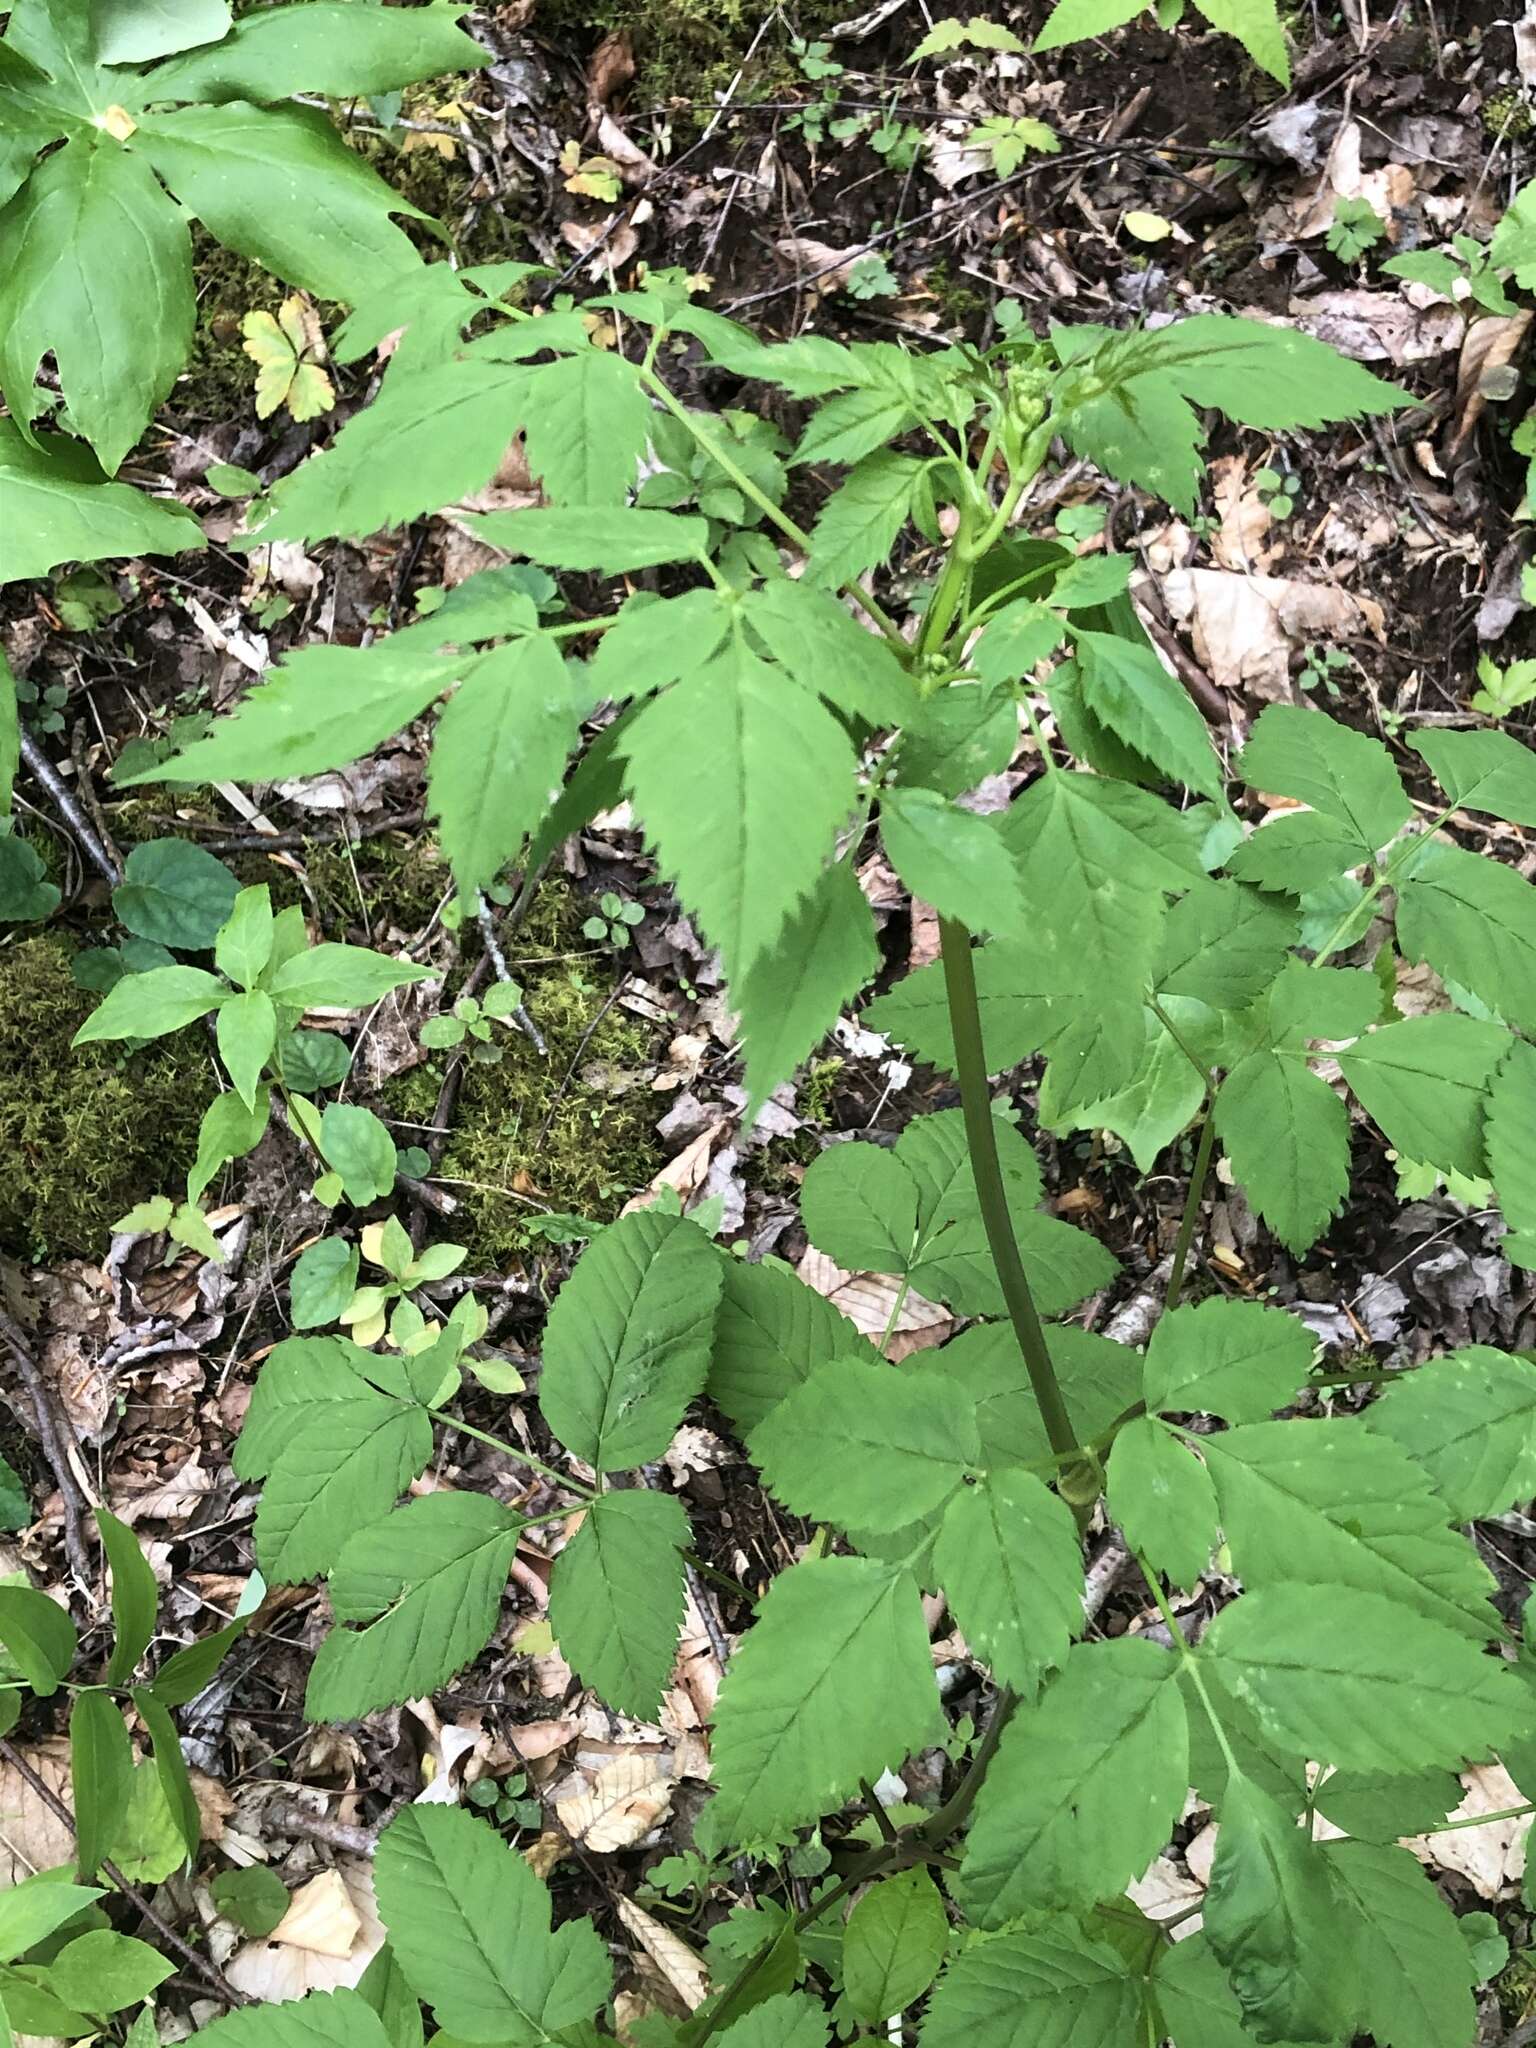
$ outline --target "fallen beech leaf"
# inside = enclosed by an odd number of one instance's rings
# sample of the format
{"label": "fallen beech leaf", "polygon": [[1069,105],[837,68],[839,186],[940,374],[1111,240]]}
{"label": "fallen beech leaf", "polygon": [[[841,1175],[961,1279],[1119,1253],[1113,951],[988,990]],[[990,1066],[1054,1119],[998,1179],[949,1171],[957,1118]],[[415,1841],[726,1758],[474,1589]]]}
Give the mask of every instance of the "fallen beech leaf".
{"label": "fallen beech leaf", "polygon": [[639,1843],[669,1811],[675,1787],[673,1780],[653,1756],[636,1754],[617,1757],[598,1771],[589,1791],[579,1792],[556,1802],[556,1815],[573,1840],[595,1854],[611,1853]]}
{"label": "fallen beech leaf", "polygon": [[[243,1943],[225,1966],[225,1974],[236,1988],[265,2003],[298,2000],[311,1991],[354,1987],[383,1944],[385,1932],[374,1902],[371,1866],[360,1858],[342,1857],[338,1865],[295,1893],[287,1915],[269,1939]],[[321,1887],[311,1926],[317,1934],[328,1927],[338,1942],[349,1913],[354,1926],[348,1950],[340,1954],[290,1940],[285,1932],[307,1894]],[[345,1908],[334,1894],[338,1884],[346,1901]]]}
{"label": "fallen beech leaf", "polygon": [[[1432,1833],[1412,1839],[1406,1844],[1425,1865],[1464,1877],[1483,1899],[1494,1900],[1516,1889],[1525,1870],[1532,1817],[1528,1814],[1515,1819]],[[1501,1764],[1475,1766],[1461,1776],[1466,1795],[1448,1818],[1457,1819],[1501,1812],[1524,1803],[1524,1795]]]}
{"label": "fallen beech leaf", "polygon": [[[0,1890],[6,1889],[41,1870],[53,1869],[70,1862],[74,1854],[74,1830],[54,1812],[12,1763],[0,1764]],[[17,1749],[18,1753],[54,1795],[69,1804],[71,1800],[68,1744],[60,1740]]]}
{"label": "fallen beech leaf", "polygon": [[[828,1299],[863,1333],[877,1341],[885,1330],[901,1284],[892,1276],[847,1272],[817,1250],[810,1247],[797,1267],[798,1278]],[[939,1344],[954,1327],[954,1318],[948,1310],[909,1291],[885,1355],[895,1363],[913,1351]]]}
{"label": "fallen beech leaf", "polygon": [[1383,636],[1385,620],[1380,606],[1334,585],[1263,575],[1245,575],[1220,570],[1180,569],[1161,579],[1161,591],[1171,616],[1191,629],[1196,656],[1218,687],[1250,693],[1267,701],[1289,701],[1290,660],[1293,649],[1309,642]]}
{"label": "fallen beech leaf", "polygon": [[623,1926],[636,1939],[689,2012],[695,2011],[708,1995],[710,1987],[709,1973],[702,1962],[680,1937],[626,1898],[618,1899],[618,1915]]}

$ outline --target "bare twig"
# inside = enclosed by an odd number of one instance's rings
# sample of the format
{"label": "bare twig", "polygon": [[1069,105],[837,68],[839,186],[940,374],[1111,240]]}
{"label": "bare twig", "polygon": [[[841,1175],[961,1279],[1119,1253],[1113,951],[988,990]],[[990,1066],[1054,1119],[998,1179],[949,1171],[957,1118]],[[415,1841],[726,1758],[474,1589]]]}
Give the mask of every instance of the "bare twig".
{"label": "bare twig", "polygon": [[105,848],[82,807],[27,729],[23,727],[20,733],[20,756],[28,770],[45,792],[98,872],[114,887],[121,879],[121,869]]}
{"label": "bare twig", "polygon": [[62,1425],[52,1406],[44,1380],[22,1329],[0,1308],[0,1338],[11,1355],[33,1408],[37,1435],[60,1493],[63,1509],[65,1551],[72,1571],[82,1587],[90,1585],[93,1573],[84,1535],[85,1499],[69,1453],[74,1437],[66,1418]]}
{"label": "bare twig", "polygon": [[[215,1964],[190,1945],[110,1860],[102,1860],[101,1873],[128,1900],[171,1950],[193,1969],[209,1990],[230,2008],[242,2007],[253,2002],[231,1985]],[[17,1749],[7,1740],[0,1736],[0,1757],[15,1770],[61,1823],[75,1833],[75,1815]]]}
{"label": "bare twig", "polygon": [[[496,980],[511,984],[515,979],[509,969],[497,936],[494,919],[483,895],[476,895],[476,915]],[[528,1038],[541,1057],[548,1057],[548,1045],[521,1000],[513,1013],[513,1020]]]}

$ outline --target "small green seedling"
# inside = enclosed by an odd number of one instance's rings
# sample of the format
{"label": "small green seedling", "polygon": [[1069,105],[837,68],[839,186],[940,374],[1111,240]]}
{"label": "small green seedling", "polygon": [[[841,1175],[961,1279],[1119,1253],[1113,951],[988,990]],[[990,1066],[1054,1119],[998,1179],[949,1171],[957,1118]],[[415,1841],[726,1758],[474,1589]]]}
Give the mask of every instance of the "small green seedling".
{"label": "small green seedling", "polygon": [[492,1062],[501,1058],[501,1048],[493,1043],[493,1024],[511,1022],[522,1006],[523,994],[519,985],[511,981],[497,981],[481,1000],[468,995],[458,999],[450,1012],[431,1018],[423,1025],[420,1035],[421,1045],[436,1050],[455,1048],[471,1040],[471,1057]]}
{"label": "small green seedling", "polygon": [[640,925],[646,915],[643,906],[632,901],[625,901],[613,892],[605,892],[599,899],[598,913],[586,919],[581,927],[583,936],[595,942],[605,942],[617,948],[627,943],[634,929]]}

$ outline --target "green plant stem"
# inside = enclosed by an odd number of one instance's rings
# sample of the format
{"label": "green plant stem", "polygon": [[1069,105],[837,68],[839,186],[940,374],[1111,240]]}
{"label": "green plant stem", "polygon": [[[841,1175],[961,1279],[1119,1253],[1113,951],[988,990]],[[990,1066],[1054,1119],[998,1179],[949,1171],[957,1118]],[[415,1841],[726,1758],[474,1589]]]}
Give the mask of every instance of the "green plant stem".
{"label": "green plant stem", "polygon": [[960,509],[960,526],[947,555],[935,589],[923,616],[916,643],[916,654],[920,657],[936,652],[946,637],[963,602],[969,580],[972,558],[968,551],[968,541],[971,529],[968,508],[963,505]]}
{"label": "green plant stem", "polygon": [[1065,1456],[1078,1450],[1076,1434],[1065,1404],[1013,1230],[996,1142],[969,930],[955,920],[941,919],[941,950],[969,1152],[990,1253],[1052,1451]]}
{"label": "green plant stem", "polygon": [[[583,1499],[590,1501],[599,1497],[597,1490],[586,1486],[543,1462],[520,1447],[481,1429],[439,1408],[432,1407],[427,1411],[433,1419],[503,1453],[510,1458],[547,1478]],[[543,1515],[534,1519],[549,1519]],[[553,1512],[571,1512],[567,1509]]]}
{"label": "green plant stem", "polygon": [[1178,1656],[1186,1669],[1205,1709],[1228,1771],[1233,1777],[1243,1777],[1242,1772],[1204,1681],[1204,1674],[1162,1589],[1159,1579],[1140,1552],[1132,1553],[1157,1604]]}
{"label": "green plant stem", "polygon": [[1176,1239],[1165,1300],[1165,1311],[1175,1309],[1180,1299],[1205,1185],[1213,1156],[1215,1136],[1214,1097],[1208,1093],[1205,1108],[1205,1117],[1192,1168],[1189,1187]]}
{"label": "green plant stem", "polygon": [[[645,365],[640,366],[640,380],[680,422],[703,451],[753,504],[802,550],[810,552],[812,538],[753,481],[707,428],[701,427],[690,411],[678,401],[664,381]],[[907,646],[893,620],[862,586],[855,581],[844,587],[893,645],[905,655]]]}
{"label": "green plant stem", "polygon": [[919,1831],[923,1840],[936,1849],[960,1830],[976,1800],[1005,1731],[1019,1704],[1019,1695],[1007,1686],[999,1688],[991,1717],[973,1754],[964,1777],[952,1796]]}
{"label": "green plant stem", "polygon": [[1420,1832],[1427,1834],[1456,1831],[1524,1817],[1536,1811],[1536,1800],[1489,1813],[1448,1818],[1423,1828]]}

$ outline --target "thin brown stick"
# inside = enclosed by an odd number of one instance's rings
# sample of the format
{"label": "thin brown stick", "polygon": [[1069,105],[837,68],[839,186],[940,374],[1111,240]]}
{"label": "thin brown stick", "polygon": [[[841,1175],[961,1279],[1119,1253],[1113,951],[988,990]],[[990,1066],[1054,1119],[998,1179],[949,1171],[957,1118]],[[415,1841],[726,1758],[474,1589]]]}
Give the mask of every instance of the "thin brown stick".
{"label": "thin brown stick", "polygon": [[[242,2007],[253,2002],[229,1983],[216,1964],[193,1948],[111,1861],[104,1859],[100,1867],[103,1876],[129,1901],[172,1951],[193,1969],[205,1985],[229,2007]],[[74,1814],[10,1741],[0,1736],[0,1758],[11,1765],[60,1822],[76,1833]]]}
{"label": "thin brown stick", "polygon": [[44,1380],[22,1329],[0,1308],[0,1341],[8,1348],[32,1406],[38,1438],[59,1491],[63,1507],[65,1551],[72,1571],[82,1587],[90,1584],[94,1575],[84,1535],[85,1499],[68,1452],[73,1446],[73,1431],[66,1418],[61,1423],[50,1402]]}

